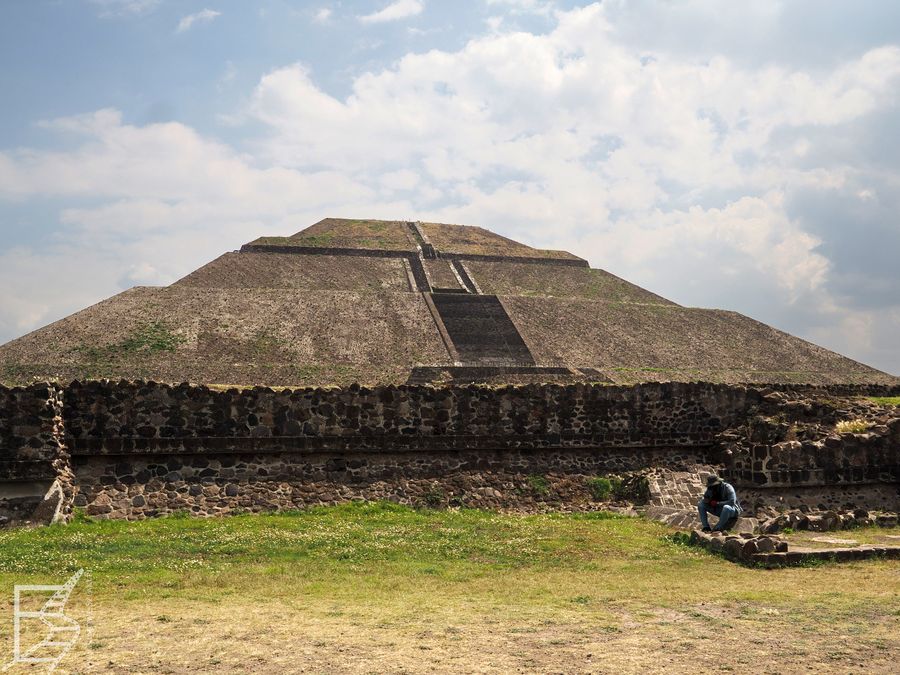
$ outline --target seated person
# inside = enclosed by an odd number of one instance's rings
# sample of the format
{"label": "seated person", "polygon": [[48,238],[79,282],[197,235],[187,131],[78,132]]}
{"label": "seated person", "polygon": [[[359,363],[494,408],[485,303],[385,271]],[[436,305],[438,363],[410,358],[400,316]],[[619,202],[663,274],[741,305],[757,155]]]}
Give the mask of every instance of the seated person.
{"label": "seated person", "polygon": [[719,519],[714,530],[723,531],[734,524],[742,510],[738,501],[734,487],[715,475],[709,475],[707,479],[707,488],[703,498],[698,504],[699,515],[703,532],[711,532],[707,516],[708,512],[716,515]]}

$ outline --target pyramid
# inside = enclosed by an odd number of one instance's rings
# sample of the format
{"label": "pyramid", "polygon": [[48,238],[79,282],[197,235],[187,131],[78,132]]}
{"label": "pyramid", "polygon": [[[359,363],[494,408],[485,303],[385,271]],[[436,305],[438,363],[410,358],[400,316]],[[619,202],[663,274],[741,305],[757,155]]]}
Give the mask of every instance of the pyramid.
{"label": "pyramid", "polygon": [[604,271],[568,252],[533,248],[478,227],[418,222],[326,218],[293,236],[260,238],[216,259],[167,287],[135,287],[0,347],[0,381],[11,385],[36,380],[134,379],[230,386],[327,386],[459,382],[487,383],[693,381],[744,383],[898,383],[896,378],[734,312],[684,307]]}

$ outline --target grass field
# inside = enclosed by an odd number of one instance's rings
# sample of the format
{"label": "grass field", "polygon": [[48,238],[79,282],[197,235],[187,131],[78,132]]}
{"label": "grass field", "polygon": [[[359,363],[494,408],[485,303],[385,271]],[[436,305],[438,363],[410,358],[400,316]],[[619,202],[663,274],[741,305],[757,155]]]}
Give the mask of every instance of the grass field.
{"label": "grass field", "polygon": [[475,511],[414,510],[389,504],[359,504],[287,514],[210,519],[170,518],[139,522],[83,522],[41,529],[0,532],[0,651],[11,654],[12,584],[59,583],[81,566],[90,572],[90,580],[78,585],[69,609],[84,622],[91,606],[94,623],[56,672],[194,673],[199,672],[567,672],[891,672],[900,654],[900,562],[877,561],[776,570],[749,569],[679,543],[668,528],[646,520],[599,514],[522,516]]}

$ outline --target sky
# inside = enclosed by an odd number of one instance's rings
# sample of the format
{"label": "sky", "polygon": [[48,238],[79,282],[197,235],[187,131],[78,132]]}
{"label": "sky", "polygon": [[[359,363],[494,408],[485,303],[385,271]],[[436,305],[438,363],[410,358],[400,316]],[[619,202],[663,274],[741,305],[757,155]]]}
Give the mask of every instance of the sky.
{"label": "sky", "polygon": [[259,235],[289,235],[325,217],[407,219],[479,225],[534,246],[563,249],[683,305],[732,309],[891,373],[900,374],[900,2],[815,0],[734,2],[615,0],[596,3],[544,0],[379,0],[296,2],[285,0],[2,0],[0,15],[0,344],[135,285],[165,285]]}

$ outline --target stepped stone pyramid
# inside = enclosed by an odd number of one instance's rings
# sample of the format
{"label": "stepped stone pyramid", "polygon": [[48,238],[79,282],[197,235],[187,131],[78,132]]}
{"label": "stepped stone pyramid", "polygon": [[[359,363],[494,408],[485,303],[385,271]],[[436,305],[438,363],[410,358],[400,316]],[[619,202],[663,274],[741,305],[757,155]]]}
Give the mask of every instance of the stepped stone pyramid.
{"label": "stepped stone pyramid", "polygon": [[39,379],[108,378],[228,385],[302,386],[442,382],[633,382],[666,380],[762,383],[897,383],[898,379],[731,311],[685,308],[604,271],[567,252],[531,248],[478,227],[419,222],[325,219],[290,237],[263,237],[225,254],[168,287],[136,287],[0,347],[0,380],[9,384]]}

